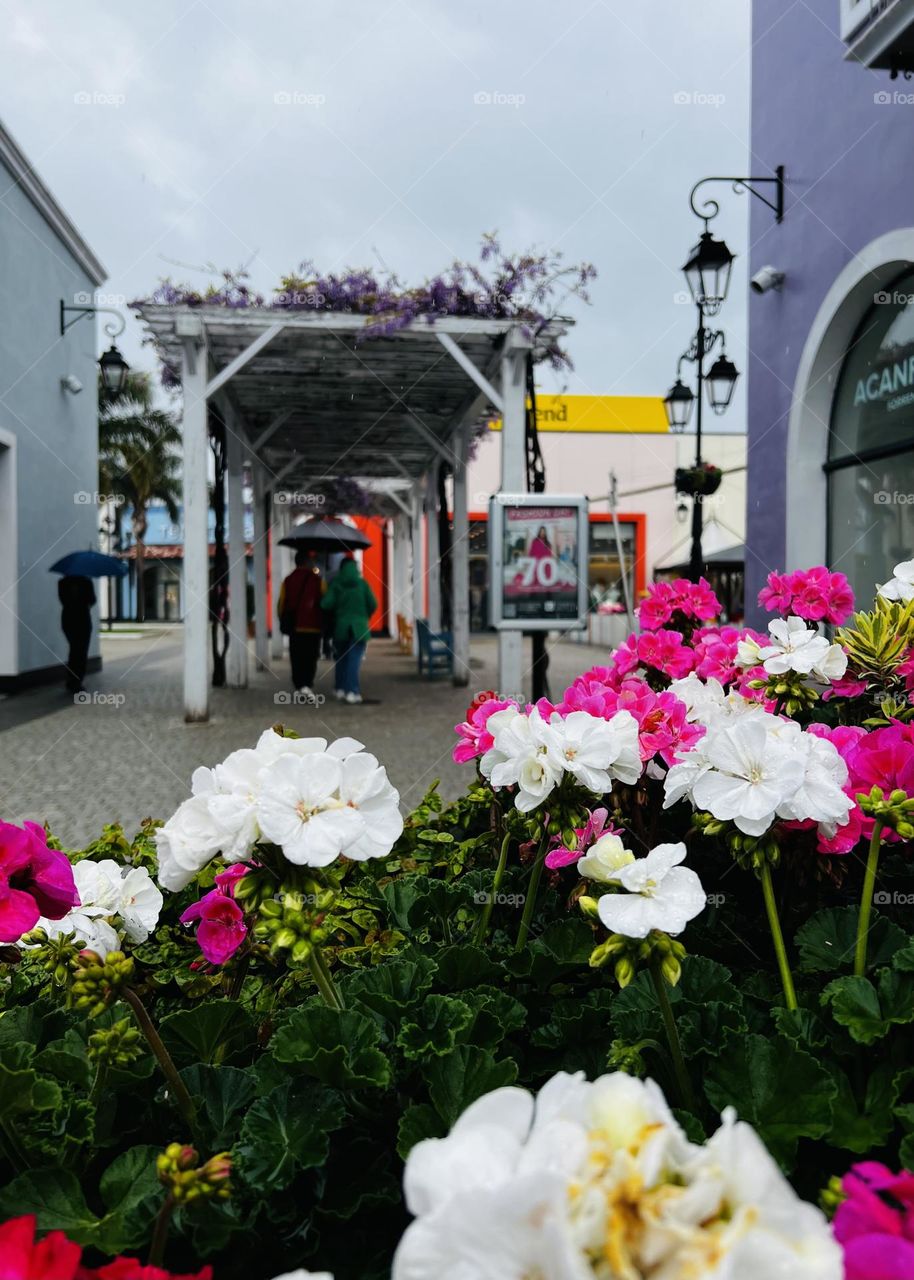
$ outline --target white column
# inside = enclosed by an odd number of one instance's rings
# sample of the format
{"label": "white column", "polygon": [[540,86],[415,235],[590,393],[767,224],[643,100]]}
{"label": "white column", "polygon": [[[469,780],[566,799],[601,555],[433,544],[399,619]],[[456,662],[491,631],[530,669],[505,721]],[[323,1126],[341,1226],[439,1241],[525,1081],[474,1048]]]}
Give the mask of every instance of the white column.
{"label": "white column", "polygon": [[469,429],[463,425],[455,436],[454,445],[457,458],[453,475],[453,509],[451,559],[452,597],[451,607],[454,661],[453,682],[455,686],[466,686],[470,679],[470,610],[469,587],[469,527],[467,493],[467,459],[469,440]]}
{"label": "white column", "polygon": [[272,608],[274,602],[266,600],[267,580],[267,531],[264,506],[265,484],[262,464],[256,458],[252,463],[254,525],[253,530],[255,652],[257,670],[265,670],[268,661],[267,608]]}
{"label": "white column", "polygon": [[[411,542],[411,561],[412,621],[424,616],[423,571],[423,534],[421,485],[417,484],[413,492],[412,501]],[[418,630],[414,625],[413,636],[413,652],[418,655]]]}
{"label": "white column", "polygon": [[209,717],[209,666],[208,662],[209,584],[207,463],[209,455],[206,390],[207,364],[205,343],[188,341],[184,351],[182,375],[183,399],[182,431],[183,475],[183,502],[184,648],[184,717],[186,722],[206,722]]}
{"label": "white column", "polygon": [[226,677],[228,687],[245,688],[248,682],[247,649],[247,593],[244,522],[243,467],[245,444],[241,436],[242,425],[236,414],[226,411],[226,449],[228,496],[229,560],[229,602],[230,612],[229,643],[226,658]]}
{"label": "white column", "polygon": [[426,572],[428,599],[428,618],[430,630],[437,633],[441,631],[441,574],[437,495],[437,473],[439,464],[436,460],[426,478],[426,490],[425,503],[427,563]]}
{"label": "white column", "polygon": [[281,582],[285,575],[284,566],[286,549],[279,546],[279,541],[287,532],[288,507],[276,504],[275,500],[272,506],[271,543],[272,586],[270,656],[274,659],[281,659],[284,652],[284,637],[279,627],[275,611],[275,604],[278,599]]}
{"label": "white column", "polygon": [[[501,437],[501,471],[500,492],[526,492],[525,424],[525,372],[526,350],[517,344],[516,334],[507,335],[501,362],[501,387],[503,402],[503,419]],[[498,690],[501,697],[514,696],[523,692],[523,635],[521,631],[501,630],[498,634]],[[490,586],[491,591],[500,589],[500,585],[493,582]]]}

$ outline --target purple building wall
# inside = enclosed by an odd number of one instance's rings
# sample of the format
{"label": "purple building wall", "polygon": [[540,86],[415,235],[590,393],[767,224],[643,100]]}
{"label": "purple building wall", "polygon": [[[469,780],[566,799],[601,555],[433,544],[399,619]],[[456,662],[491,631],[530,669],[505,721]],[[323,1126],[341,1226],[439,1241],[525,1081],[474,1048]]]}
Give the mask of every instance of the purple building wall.
{"label": "purple building wall", "polygon": [[787,177],[786,215],[781,226],[763,204],[753,199],[750,221],[750,274],[768,263],[787,273],[783,291],[751,296],[749,319],[748,392],[748,483],[746,601],[750,609],[768,572],[785,564],[785,466],[788,421],[798,365],[813,319],[836,276],[862,247],[883,233],[914,223],[914,84],[844,60],[845,46],[839,35],[839,0],[820,0],[808,5],[789,0],[754,0],[753,9],[752,124],[752,172],[764,176],[784,163]]}

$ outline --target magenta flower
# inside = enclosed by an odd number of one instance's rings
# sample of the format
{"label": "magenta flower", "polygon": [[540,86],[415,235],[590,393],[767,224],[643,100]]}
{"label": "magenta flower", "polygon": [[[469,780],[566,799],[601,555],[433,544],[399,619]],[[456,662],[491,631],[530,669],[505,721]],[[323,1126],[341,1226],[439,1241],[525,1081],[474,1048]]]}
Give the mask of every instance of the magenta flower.
{"label": "magenta flower", "polygon": [[825,565],[787,574],[769,573],[766,587],[761,590],[758,597],[759,604],[769,612],[776,612],[785,617],[792,615],[814,621],[824,621],[839,625],[843,624],[854,611],[854,596],[846,575],[839,572],[830,572]]}
{"label": "magenta flower", "polygon": [[217,888],[186,909],[179,919],[184,925],[198,920],[196,940],[205,959],[212,964],[221,965],[231,958],[241,945],[247,933],[247,929],[241,907],[228,894]]}
{"label": "magenta flower", "polygon": [[855,1164],[841,1182],[847,1199],[837,1208],[833,1222],[834,1235],[844,1250],[845,1280],[909,1280],[914,1274],[914,1174],[907,1172],[896,1174],[878,1162],[868,1161]]}
{"label": "magenta flower", "polygon": [[60,919],[80,903],[70,862],[64,853],[49,848],[44,830],[37,823],[27,822],[21,827],[0,821],[0,942],[14,942],[35,926],[40,918]]}
{"label": "magenta flower", "polygon": [[562,844],[560,835],[553,837],[553,847],[545,859],[545,866],[553,870],[562,868],[577,862],[587,852],[588,848],[605,834],[620,834],[618,830],[611,825],[607,826],[608,811],[601,807],[590,812],[585,827],[575,829],[575,839],[573,847],[568,847]]}
{"label": "magenta flower", "polygon": [[597,668],[577,679],[566,691],[556,709],[561,716],[580,709],[609,721],[620,709],[632,713],[639,725],[639,754],[644,762],[659,754],[666,764],[672,764],[677,753],[690,749],[705,733],[704,725],[688,723],[686,705],[670,691],[655,692],[641,677],[628,675],[614,686],[603,682],[598,674],[606,670]]}
{"label": "magenta flower", "polygon": [[719,616],[721,605],[708,582],[702,577],[697,584],[685,579],[678,579],[671,583],[663,581],[654,583],[649,587],[647,595],[639,607],[639,621],[643,631],[656,631],[672,621],[690,623],[709,620]]}
{"label": "magenta flower", "polygon": [[486,691],[479,694],[468,709],[466,721],[453,727],[461,739],[453,749],[452,757],[456,763],[464,763],[484,754],[493,747],[493,740],[486,728],[489,717],[496,712],[515,705],[512,701],[497,698],[493,691]]}
{"label": "magenta flower", "polygon": [[750,637],[760,645],[767,645],[770,638],[750,628],[739,628],[732,626],[702,628],[694,633],[692,642],[696,658],[695,673],[704,680],[716,679],[725,687],[741,679],[744,671],[735,663],[739,641]]}

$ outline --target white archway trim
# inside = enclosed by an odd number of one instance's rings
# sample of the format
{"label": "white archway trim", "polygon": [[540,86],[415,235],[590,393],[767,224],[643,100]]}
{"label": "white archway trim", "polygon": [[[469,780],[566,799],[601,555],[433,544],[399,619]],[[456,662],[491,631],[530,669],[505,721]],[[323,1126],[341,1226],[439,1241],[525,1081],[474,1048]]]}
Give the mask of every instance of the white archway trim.
{"label": "white archway trim", "polygon": [[861,321],[874,302],[874,295],[914,264],[914,227],[896,230],[875,239],[862,249],[836,278],[821,305],[809,332],[799,364],[789,420],[786,465],[786,570],[793,570],[825,562],[827,543],[827,477],[822,467],[827,457],[829,427],[834,391],[849,346]]}

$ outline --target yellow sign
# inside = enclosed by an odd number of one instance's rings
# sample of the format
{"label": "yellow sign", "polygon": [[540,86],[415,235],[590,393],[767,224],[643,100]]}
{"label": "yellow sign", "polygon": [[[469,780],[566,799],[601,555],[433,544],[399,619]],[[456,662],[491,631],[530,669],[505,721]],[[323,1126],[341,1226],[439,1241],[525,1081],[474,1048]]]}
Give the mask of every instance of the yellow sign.
{"label": "yellow sign", "polygon": [[[537,425],[540,432],[577,433],[621,433],[626,434],[649,433],[667,433],[669,429],[662,399],[658,397],[644,396],[537,395]],[[490,422],[490,430],[501,430],[501,419]]]}

